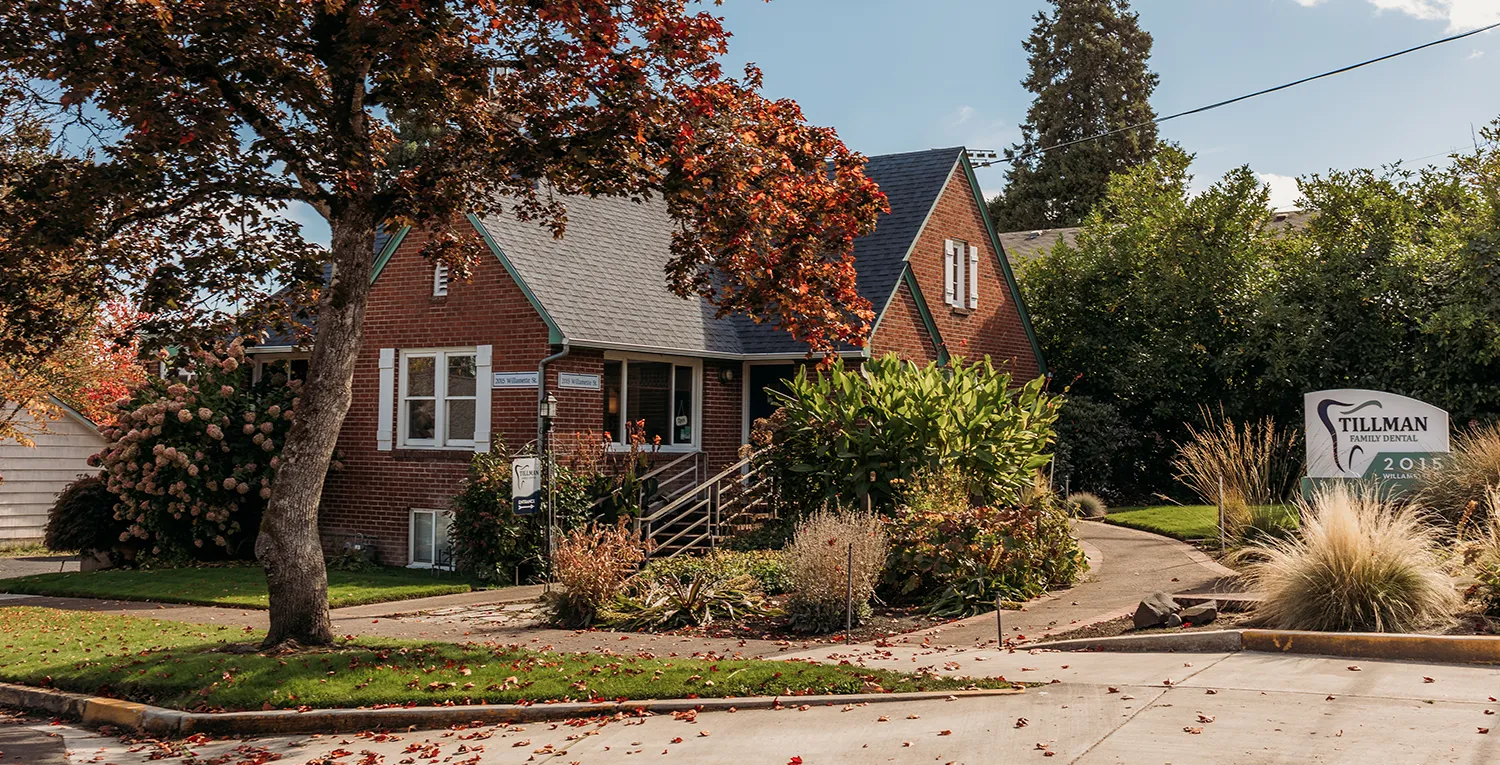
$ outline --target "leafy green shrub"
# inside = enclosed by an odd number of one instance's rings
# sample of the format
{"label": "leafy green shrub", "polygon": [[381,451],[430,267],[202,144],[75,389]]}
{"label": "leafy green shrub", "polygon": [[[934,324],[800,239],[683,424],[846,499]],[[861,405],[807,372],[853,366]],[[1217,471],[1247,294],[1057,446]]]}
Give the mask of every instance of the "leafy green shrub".
{"label": "leafy green shrub", "polygon": [[1461,603],[1443,566],[1435,530],[1425,523],[1419,508],[1384,501],[1374,491],[1335,485],[1317,494],[1303,512],[1304,524],[1300,535],[1284,540],[1271,540],[1245,548],[1255,559],[1245,569],[1250,590],[1264,594],[1254,610],[1255,619],[1271,628],[1328,631],[1408,632],[1439,623],[1452,616]]}
{"label": "leafy green shrub", "polygon": [[1041,491],[1029,493],[1030,504],[1022,506],[992,507],[972,504],[963,479],[950,471],[917,479],[889,525],[893,551],[888,580],[900,595],[922,597],[933,614],[945,616],[969,615],[993,609],[996,600],[1024,602],[1053,588],[1073,584],[1087,568],[1086,556],[1073,538],[1066,513],[1051,501],[1051,495]]}
{"label": "leafy green shrub", "polygon": [[1453,440],[1451,453],[1442,459],[1439,467],[1418,472],[1415,492],[1419,501],[1452,524],[1456,524],[1469,517],[1483,526],[1484,513],[1475,514],[1488,508],[1488,495],[1492,487],[1500,485],[1500,423],[1491,423],[1460,432]]}
{"label": "leafy green shrub", "polygon": [[783,594],[791,589],[791,581],[782,552],[768,550],[736,551],[719,549],[704,555],[682,555],[650,561],[638,577],[646,582],[665,582],[688,583],[696,579],[713,578],[727,580],[745,576],[751,577],[762,592],[771,595]]}
{"label": "leafy green shrub", "polygon": [[708,626],[719,620],[771,613],[754,577],[747,574],[727,577],[701,570],[684,581],[674,577],[640,578],[632,580],[636,591],[624,593],[599,614],[599,622],[613,628],[635,630],[667,630],[693,626]]}
{"label": "leafy green shrub", "polygon": [[612,525],[589,524],[562,535],[556,542],[552,556],[553,576],[563,589],[548,592],[541,601],[548,621],[555,625],[573,628],[589,627],[595,622],[601,609],[615,602],[624,589],[626,583],[647,554],[650,543],[631,530],[625,518]]}
{"label": "leafy green shrub", "polygon": [[[485,584],[508,584],[518,581],[537,581],[546,571],[546,517],[543,513],[521,516],[514,515],[511,494],[511,458],[498,442],[489,453],[476,453],[471,459],[468,477],[451,503],[449,537],[457,570]],[[581,474],[561,462],[554,467],[553,500],[557,525],[564,533],[588,523],[595,477]]]}
{"label": "leafy green shrub", "polygon": [[62,491],[49,511],[44,540],[46,547],[51,551],[110,552],[122,545],[121,536],[127,532],[129,524],[116,518],[115,507],[117,499],[108,489],[104,480],[98,476],[88,476],[75,480]]}
{"label": "leafy green shrub", "polygon": [[[820,511],[804,519],[799,525],[785,553],[787,567],[791,574],[792,594],[787,609],[792,631],[807,633],[831,632],[844,626],[846,619],[846,606],[852,593],[855,623],[860,623],[871,614],[869,604],[884,569],[887,551],[887,536],[879,516],[862,512],[842,511]],[[849,566],[851,545],[853,566]]]}
{"label": "leafy green shrub", "polygon": [[1065,396],[1055,425],[1056,437],[1052,474],[1055,485],[1088,491],[1115,499],[1138,490],[1137,484],[1142,465],[1135,452],[1139,435],[1126,424],[1118,409],[1112,404],[1069,392]]}
{"label": "leafy green shrub", "polygon": [[1095,519],[1104,517],[1108,512],[1108,505],[1098,496],[1089,492],[1073,492],[1067,496],[1064,505],[1073,516],[1082,518]]}
{"label": "leafy green shrub", "polygon": [[806,510],[834,501],[856,506],[868,494],[877,510],[890,511],[901,484],[920,472],[952,465],[971,480],[971,490],[989,500],[1013,498],[1028,482],[1036,469],[1046,464],[1060,398],[1044,393],[1042,378],[1013,389],[1011,374],[997,371],[988,359],[968,364],[957,358],[947,366],[933,364],[919,368],[892,355],[866,362],[860,369],[846,369],[841,359],[811,377],[804,366],[784,394],[775,393],[782,408],[766,425],[775,463],[780,466],[778,485],[784,506]]}
{"label": "leafy green shrub", "polygon": [[301,383],[273,373],[254,383],[239,340],[225,348],[193,353],[182,367],[192,374],[191,382],[150,377],[127,398],[117,403],[118,423],[101,431],[110,443],[90,461],[102,467],[109,490],[118,497],[116,516],[129,524],[119,541],[140,544],[144,558],[193,559],[250,558],[279,462],[278,451],[293,423]]}

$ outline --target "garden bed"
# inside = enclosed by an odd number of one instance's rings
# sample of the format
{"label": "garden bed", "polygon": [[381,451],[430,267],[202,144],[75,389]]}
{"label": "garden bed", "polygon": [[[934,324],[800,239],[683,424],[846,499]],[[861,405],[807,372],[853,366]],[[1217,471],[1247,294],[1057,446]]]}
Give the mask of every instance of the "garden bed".
{"label": "garden bed", "polygon": [[[0,581],[0,591],[16,594],[156,602],[261,609],[269,607],[265,576],[259,565],[228,565],[166,569],[115,569],[99,571],[39,574]],[[470,584],[452,576],[436,577],[429,571],[386,568],[363,572],[328,571],[329,606],[334,608],[466,592],[472,589]]]}
{"label": "garden bed", "polygon": [[660,658],[614,654],[563,654],[535,652],[497,644],[456,644],[350,638],[331,648],[275,655],[254,652],[261,635],[243,629],[14,606],[0,612],[0,681],[116,697],[174,708],[202,711],[534,702],[553,701],[832,694],[1011,687],[1002,680],[948,678],[807,662]]}
{"label": "garden bed", "polygon": [[[831,633],[811,635],[792,631],[786,615],[767,616],[753,616],[732,620],[719,620],[706,627],[689,627],[658,634],[729,638],[829,643],[844,642],[843,629]],[[850,634],[851,642],[864,642],[886,638],[935,627],[954,621],[949,618],[929,616],[924,607],[915,605],[897,606],[875,605],[869,619],[854,627]],[[774,596],[768,599],[768,604],[778,608],[785,606],[789,596]]]}

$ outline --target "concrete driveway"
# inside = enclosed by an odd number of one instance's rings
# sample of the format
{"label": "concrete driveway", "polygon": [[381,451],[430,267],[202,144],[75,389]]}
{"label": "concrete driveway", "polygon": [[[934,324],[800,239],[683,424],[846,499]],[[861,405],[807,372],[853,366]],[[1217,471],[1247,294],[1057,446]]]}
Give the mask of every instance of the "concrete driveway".
{"label": "concrete driveway", "polygon": [[[571,724],[534,724],[513,728],[487,726],[458,731],[400,732],[383,740],[367,735],[300,736],[188,744],[198,759],[232,764],[274,753],[287,762],[401,763],[635,763],[649,761],[736,765],[1047,762],[1090,763],[1483,763],[1500,761],[1499,716],[1500,669],[1259,654],[1081,654],[893,649],[883,661],[950,674],[987,674],[1046,684],[1018,696],[871,705],[704,714],[690,721],[670,717]],[[38,726],[63,735],[74,761],[136,765],[151,762],[156,746],[129,745],[75,726]]]}

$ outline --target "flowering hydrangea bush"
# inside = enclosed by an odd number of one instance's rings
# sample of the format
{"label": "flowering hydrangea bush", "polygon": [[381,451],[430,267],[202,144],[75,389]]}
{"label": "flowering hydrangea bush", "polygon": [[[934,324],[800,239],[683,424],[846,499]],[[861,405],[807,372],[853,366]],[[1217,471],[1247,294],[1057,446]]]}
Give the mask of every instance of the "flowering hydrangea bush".
{"label": "flowering hydrangea bush", "polygon": [[117,423],[103,431],[110,444],[90,462],[102,468],[109,491],[117,496],[116,518],[129,524],[120,541],[141,546],[148,558],[250,558],[260,518],[270,497],[281,445],[294,420],[300,382],[275,373],[255,383],[242,346],[237,341],[226,347],[194,353],[180,368],[187,374],[165,378],[150,377],[129,396],[115,403]]}

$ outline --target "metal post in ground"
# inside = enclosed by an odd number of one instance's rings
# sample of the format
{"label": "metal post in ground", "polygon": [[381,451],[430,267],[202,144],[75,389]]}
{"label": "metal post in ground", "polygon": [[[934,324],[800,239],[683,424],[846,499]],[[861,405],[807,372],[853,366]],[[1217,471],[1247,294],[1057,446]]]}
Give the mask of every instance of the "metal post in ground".
{"label": "metal post in ground", "polygon": [[853,543],[849,542],[847,550],[846,575],[846,615],[845,646],[849,645],[851,641],[853,607],[852,602],[852,587]]}
{"label": "metal post in ground", "polygon": [[1225,548],[1226,543],[1225,536],[1225,512],[1224,489],[1224,480],[1221,473],[1218,480],[1218,527],[1221,550],[1221,553]]}
{"label": "metal post in ground", "polygon": [[1004,648],[1004,636],[1001,605],[1002,607],[1002,597],[998,592],[995,599],[996,613],[997,639],[997,648]]}

